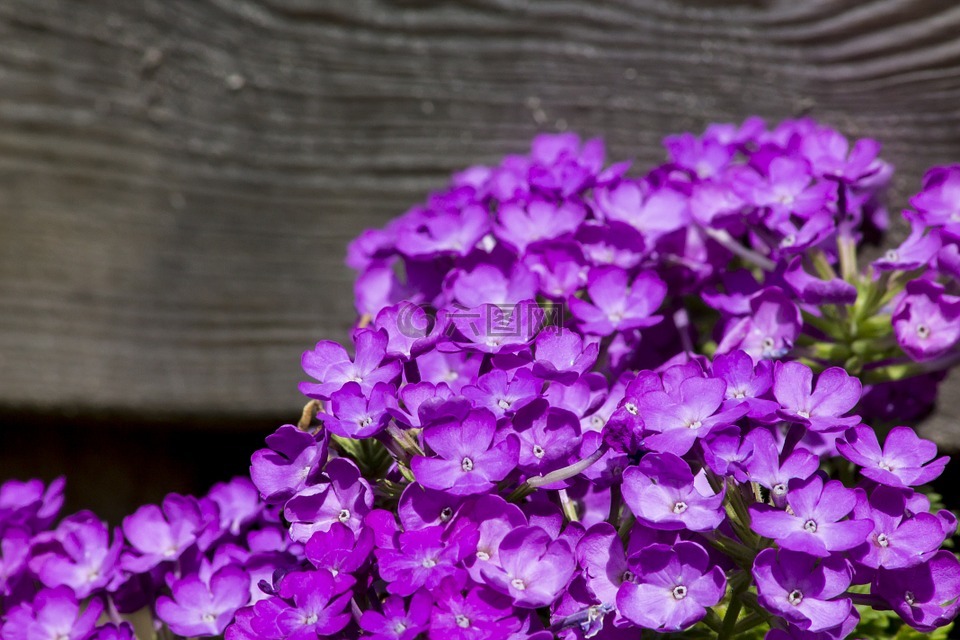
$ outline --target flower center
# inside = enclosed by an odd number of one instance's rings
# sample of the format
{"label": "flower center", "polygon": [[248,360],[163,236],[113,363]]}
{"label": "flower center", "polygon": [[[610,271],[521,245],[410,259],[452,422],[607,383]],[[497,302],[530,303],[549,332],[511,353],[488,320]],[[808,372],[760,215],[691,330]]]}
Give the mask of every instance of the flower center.
{"label": "flower center", "polygon": [[675,600],[681,600],[685,598],[687,594],[687,588],[683,585],[679,585],[674,587],[672,591],[672,595]]}
{"label": "flower center", "polygon": [[797,589],[795,589],[788,594],[788,602],[793,605],[797,606],[801,603],[803,599],[803,595],[801,591]]}
{"label": "flower center", "polygon": [[688,506],[684,501],[679,501],[674,504],[673,509],[673,513],[677,514],[681,514],[685,512]]}
{"label": "flower center", "polygon": [[745,391],[738,389],[733,393],[733,397],[736,399],[742,399],[746,397]]}
{"label": "flower center", "polygon": [[211,622],[215,621],[216,617],[214,614],[207,612],[209,613],[204,613],[202,616],[202,620],[205,622]]}
{"label": "flower center", "polygon": [[929,327],[923,324],[916,325],[916,333],[918,337],[922,339],[926,339],[930,335],[931,331]]}
{"label": "flower center", "polygon": [[604,419],[601,416],[595,415],[591,418],[591,424],[594,428],[599,429],[603,427],[605,423]]}
{"label": "flower center", "polygon": [[887,535],[883,533],[876,536],[876,541],[878,545],[882,548],[887,548],[889,545],[889,539]]}
{"label": "flower center", "polygon": [[807,410],[798,410],[797,413],[800,417],[808,419],[810,418],[810,412]]}
{"label": "flower center", "polygon": [[786,484],[779,483],[773,487],[773,493],[778,496],[782,496],[786,494],[787,490]]}
{"label": "flower center", "polygon": [[453,514],[452,508],[448,506],[443,508],[440,514],[440,519],[443,523],[449,521]]}
{"label": "flower center", "polygon": [[893,471],[893,467],[887,462],[884,460],[882,460],[878,462],[878,467],[882,470],[889,471],[887,472],[891,472]]}
{"label": "flower center", "polygon": [[629,582],[633,581],[634,577],[633,571],[627,570],[622,573],[621,578],[621,582]]}
{"label": "flower center", "polygon": [[638,415],[638,408],[633,402],[628,402],[623,405],[625,410],[632,415]]}
{"label": "flower center", "polygon": [[782,239],[781,244],[782,247],[788,247],[793,246],[796,242],[796,235],[790,234]]}
{"label": "flower center", "polygon": [[435,559],[429,558],[427,558],[422,561],[422,566],[429,569],[435,567],[437,563]]}
{"label": "flower center", "polygon": [[402,622],[397,622],[394,627],[394,631],[398,634],[402,634],[407,628],[407,626]]}
{"label": "flower center", "polygon": [[888,249],[885,254],[885,258],[887,261],[894,262],[898,261],[900,257],[898,252],[893,249]]}
{"label": "flower center", "polygon": [[535,457],[539,459],[543,458],[545,454],[545,450],[539,445],[535,444],[533,447],[533,453]]}
{"label": "flower center", "polygon": [[315,624],[318,620],[318,614],[314,613],[309,616],[303,619],[304,625],[311,625]]}
{"label": "flower center", "polygon": [[350,511],[346,509],[341,509],[338,515],[338,519],[341,523],[345,523],[350,519],[351,515]]}
{"label": "flower center", "polygon": [[468,457],[464,457],[461,463],[461,467],[464,472],[470,472],[474,468],[474,464],[472,460]]}
{"label": "flower center", "polygon": [[525,590],[526,586],[525,582],[521,578],[516,578],[511,581],[511,586],[518,590]]}
{"label": "flower center", "polygon": [[915,605],[915,594],[911,591],[906,591],[904,595],[904,599],[907,604],[911,606]]}
{"label": "flower center", "polygon": [[364,427],[366,427],[373,423],[373,419],[369,416],[364,416],[359,422],[359,426]]}
{"label": "flower center", "polygon": [[776,343],[773,337],[768,336],[763,338],[761,345],[765,351],[769,351],[773,349]]}
{"label": "flower center", "polygon": [[491,558],[488,552],[480,550],[478,550],[476,554],[477,559],[483,561],[487,561]]}
{"label": "flower center", "polygon": [[462,614],[458,614],[455,618],[455,621],[458,627],[465,629],[471,627],[471,622],[469,618]]}
{"label": "flower center", "polygon": [[505,399],[501,399],[498,401],[498,405],[500,408],[505,410],[510,408],[510,402]]}
{"label": "flower center", "polygon": [[695,419],[687,422],[686,427],[692,429],[698,429],[702,427],[702,423],[699,419]]}
{"label": "flower center", "polygon": [[818,528],[817,522],[811,519],[804,522],[803,528],[807,531],[811,533],[816,533]]}

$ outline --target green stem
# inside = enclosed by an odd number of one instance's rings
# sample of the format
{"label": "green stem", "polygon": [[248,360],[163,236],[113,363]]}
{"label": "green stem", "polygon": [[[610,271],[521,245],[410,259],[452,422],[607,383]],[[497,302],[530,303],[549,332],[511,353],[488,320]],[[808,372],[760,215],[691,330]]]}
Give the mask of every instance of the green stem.
{"label": "green stem", "polygon": [[764,622],[764,618],[756,613],[750,613],[736,624],[733,630],[733,636],[736,637],[745,632],[758,626]]}
{"label": "green stem", "polygon": [[721,631],[724,623],[714,609],[708,609],[707,614],[703,621],[706,625],[719,634]]}
{"label": "green stem", "polygon": [[734,637],[734,631],[742,606],[742,602],[740,598],[740,593],[735,591],[732,595],[725,614],[720,632],[718,634],[718,640],[729,640]]}
{"label": "green stem", "polygon": [[621,512],[622,500],[622,493],[620,484],[616,484],[611,487],[610,493],[611,497],[611,502],[607,522],[615,528],[619,526]]}
{"label": "green stem", "polygon": [[960,362],[960,351],[954,351],[936,359],[926,362],[903,362],[875,368],[864,371],[861,379],[864,384],[874,384],[900,380],[949,368]]}

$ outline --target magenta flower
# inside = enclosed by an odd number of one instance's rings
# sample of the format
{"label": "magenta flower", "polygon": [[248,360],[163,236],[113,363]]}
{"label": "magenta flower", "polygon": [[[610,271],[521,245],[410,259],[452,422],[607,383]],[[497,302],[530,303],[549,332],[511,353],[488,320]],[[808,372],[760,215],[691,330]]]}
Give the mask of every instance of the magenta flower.
{"label": "magenta flower", "polygon": [[533,375],[544,380],[551,380],[563,385],[570,385],[595,364],[599,349],[597,342],[590,342],[586,344],[576,332],[557,327],[545,329],[537,337],[534,348]]}
{"label": "magenta flower", "polygon": [[911,204],[921,215],[922,220],[926,225],[937,226],[952,225],[960,222],[960,168],[960,164],[946,167],[936,167],[928,171],[924,177],[922,191],[909,200]]}
{"label": "magenta flower", "polygon": [[459,212],[444,213],[424,212],[414,216],[397,233],[397,250],[404,255],[413,258],[433,259],[439,255],[458,255],[463,256],[469,253],[490,230],[489,216],[483,208],[477,205],[469,205]]}
{"label": "magenta flower", "polygon": [[900,270],[907,271],[923,267],[929,264],[937,254],[942,245],[939,231],[928,231],[929,227],[917,215],[906,210],[903,217],[911,224],[911,234],[897,248],[887,250],[884,256],[872,263],[873,267],[880,271]]}
{"label": "magenta flower", "polygon": [[0,532],[7,527],[18,526],[37,532],[46,529],[52,524],[65,500],[63,495],[65,480],[62,476],[50,482],[46,487],[42,481],[34,479],[26,481],[10,480],[0,484]]}
{"label": "magenta flower", "polygon": [[431,613],[430,638],[434,640],[497,640],[507,638],[521,627],[520,619],[514,615],[514,610],[509,598],[483,585],[472,585],[466,589],[461,581],[454,579],[448,579],[432,594],[435,599],[434,609]]}
{"label": "magenta flower", "polygon": [[512,268],[504,263],[499,262],[495,264],[480,263],[469,271],[459,270],[452,273],[449,277],[452,284],[448,285],[455,299],[461,304],[471,308],[480,306],[486,303],[498,305],[508,305],[535,298],[537,277],[521,263],[514,263]]}
{"label": "magenta flower", "polygon": [[725,397],[726,404],[732,406],[743,403],[748,407],[747,417],[768,422],[779,408],[779,404],[768,398],[773,379],[772,374],[773,366],[770,361],[762,360],[754,364],[753,360],[746,352],[738,350],[729,353],[717,355],[714,359],[712,365],[713,376],[726,382]]}
{"label": "magenta flower", "polygon": [[104,588],[118,577],[119,559],[123,543],[123,538],[119,529],[115,530],[112,545],[108,527],[89,511],[83,511],[63,519],[53,534],[54,540],[47,551],[44,544],[30,561],[30,568],[46,587],[69,586],[78,598],[83,599]]}
{"label": "magenta flower", "polygon": [[403,598],[396,596],[388,596],[382,603],[380,612],[371,610],[363,611],[359,623],[361,628],[371,634],[370,640],[413,640],[428,630],[433,601],[429,593],[421,590],[412,595],[408,607]]}
{"label": "magenta flower", "polygon": [[797,362],[776,362],[774,369],[773,395],[781,406],[780,416],[784,419],[806,425],[814,432],[832,432],[858,424],[860,420],[859,416],[843,416],[857,404],[861,395],[861,382],[856,378],[852,377],[839,367],[828,368],[819,375],[815,390],[812,390],[813,375],[809,367]]}
{"label": "magenta flower", "polygon": [[[519,457],[519,466],[522,471],[532,474],[541,475],[566,464],[571,454],[577,450],[580,438],[580,422],[576,415],[568,411],[550,406],[547,401],[541,398],[528,404],[518,411],[513,421],[516,437],[520,440]],[[503,436],[509,438],[512,434]]]}
{"label": "magenta flower", "polygon": [[355,335],[356,357],[352,361],[344,348],[336,342],[328,341],[318,342],[314,350],[304,352],[302,359],[303,370],[320,383],[302,382],[299,387],[301,392],[306,396],[323,400],[328,400],[334,392],[340,389],[349,382],[357,383],[364,392],[369,392],[378,383],[390,383],[398,377],[401,371],[401,364],[396,361],[384,362],[389,339],[387,331],[359,330]]}
{"label": "magenta flower", "polygon": [[946,536],[941,521],[933,514],[920,512],[908,517],[906,496],[903,491],[881,485],[872,490],[868,499],[862,490],[858,491],[858,500],[853,512],[854,518],[872,521],[875,527],[865,543],[850,552],[859,564],[876,569],[880,567],[891,569],[910,567],[928,561],[940,547]]}
{"label": "magenta flower", "polygon": [[836,304],[848,305],[854,303],[857,297],[857,290],[853,285],[839,278],[825,280],[808,274],[803,267],[803,262],[801,256],[797,256],[792,259],[783,275],[784,280],[802,302],[813,305]]}
{"label": "magenta flower", "polygon": [[357,382],[348,382],[341,388],[331,394],[329,413],[318,414],[327,429],[334,434],[346,438],[360,439],[371,437],[384,430],[391,417],[388,410],[396,404],[396,390],[392,384],[378,383],[371,390],[365,390]]}
{"label": "magenta flower", "polygon": [[907,568],[886,570],[880,569],[871,588],[872,593],[881,597],[912,627],[922,632],[929,632],[945,625],[956,616],[960,606],[960,561],[948,550],[940,550],[929,561]]}
{"label": "magenta flower", "polygon": [[506,535],[512,531],[528,524],[526,517],[516,505],[508,503],[501,497],[496,495],[488,495],[477,498],[460,515],[475,526],[479,533],[475,551],[466,563],[469,575],[476,583],[483,583],[483,567],[500,567],[499,548]]}
{"label": "magenta flower", "polygon": [[248,623],[257,638],[280,638],[288,640],[313,640],[318,636],[325,637],[338,633],[351,621],[351,615],[346,610],[353,593],[349,588],[352,584],[352,580],[336,582],[328,571],[324,570],[287,573],[280,581],[277,595],[257,602],[253,608],[253,617]]}
{"label": "magenta flower", "polygon": [[387,333],[388,339],[385,354],[388,359],[396,358],[403,361],[407,361],[429,351],[442,336],[447,326],[446,313],[443,309],[431,314],[429,308],[407,301],[380,309],[373,324],[373,329]]}
{"label": "magenta flower", "polygon": [[445,348],[493,354],[508,353],[515,353],[524,349],[543,326],[545,319],[544,312],[534,300],[524,300],[515,304],[501,305],[486,303],[470,309],[457,311],[448,315],[458,332],[452,338],[455,345],[440,345]]}
{"label": "magenta flower", "polygon": [[777,287],[767,287],[750,296],[749,301],[749,314],[733,321],[726,328],[717,349],[718,354],[730,353],[739,349],[746,352],[755,360],[780,358],[791,349],[803,325],[800,309],[790,297]]}
{"label": "magenta flower", "polygon": [[92,599],[82,612],[72,590],[66,586],[42,589],[34,598],[32,602],[23,603],[11,609],[5,616],[0,631],[0,636],[5,640],[86,640],[91,634],[103,609],[103,603],[98,599]]}
{"label": "magenta flower", "polygon": [[499,568],[488,564],[482,567],[482,574],[487,584],[512,598],[515,605],[522,608],[537,608],[551,604],[567,586],[577,568],[573,550],[565,539],[554,539],[543,529],[537,526],[524,526],[513,530],[504,537],[499,546]]}
{"label": "magenta flower", "polygon": [[606,268],[592,270],[587,288],[591,302],[587,302],[578,298],[570,298],[568,302],[572,314],[578,320],[584,333],[592,335],[606,336],[615,332],[652,326],[663,318],[653,314],[660,306],[666,295],[666,285],[653,272],[642,272],[630,282],[627,272],[616,268]]}
{"label": "magenta flower", "polygon": [[636,517],[654,529],[704,531],[715,529],[725,518],[722,506],[724,493],[715,494],[710,488],[702,472],[695,477],[686,461],[671,453],[651,453],[644,456],[639,465],[627,468],[624,472],[622,490],[624,500]]}
{"label": "magenta flower", "polygon": [[892,320],[895,335],[900,346],[908,356],[917,361],[928,361],[945,353],[960,341],[960,297],[945,294],[943,286],[929,280],[911,280],[906,287],[906,293],[901,299],[894,312]]}
{"label": "magenta flower", "polygon": [[819,559],[813,556],[784,549],[779,551],[769,548],[760,552],[755,559],[752,573],[757,585],[759,600],[763,606],[803,630],[810,632],[820,632],[842,625],[854,610],[850,599],[842,597],[851,582],[852,572],[848,562],[837,555]]}
{"label": "magenta flower", "polygon": [[495,445],[493,441],[496,430],[496,418],[490,411],[483,409],[473,409],[463,420],[451,420],[427,426],[422,433],[426,445],[439,457],[414,457],[410,464],[415,476],[420,484],[430,489],[445,490],[455,495],[466,495],[486,492],[492,488],[516,467],[519,455],[520,444],[516,436],[510,435]]}
{"label": "magenta flower", "polygon": [[864,476],[876,482],[894,487],[906,487],[923,485],[930,482],[940,476],[949,460],[947,455],[934,460],[937,454],[936,443],[920,438],[912,428],[903,426],[893,428],[888,434],[882,450],[879,444],[875,431],[866,425],[860,425],[845,432],[843,438],[837,441],[837,451],[845,458],[862,467],[862,472]]}
{"label": "magenta flower", "polygon": [[827,557],[833,552],[849,550],[865,542],[873,527],[873,523],[867,520],[843,520],[853,509],[856,503],[856,494],[835,479],[825,483],[820,475],[816,474],[804,480],[794,479],[789,482],[786,501],[790,509],[786,511],[765,505],[755,504],[750,506],[753,530],[766,537],[776,540],[781,548],[801,552],[818,557]]}
{"label": "magenta flower", "polygon": [[259,491],[262,498],[270,505],[284,502],[293,495],[321,481],[322,468],[327,458],[327,441],[325,437],[318,441],[316,436],[301,430],[292,425],[284,425],[266,438],[267,449],[258,450],[251,458],[250,476]]}
{"label": "magenta flower", "polygon": [[646,547],[630,559],[637,583],[626,581],[621,584],[616,599],[617,608],[623,617],[641,627],[661,632],[677,632],[692,626],[706,615],[706,608],[718,604],[723,597],[726,587],[724,572],[720,567],[712,566],[707,552],[696,543],[683,541],[671,546],[656,544]]}
{"label": "magenta flower", "polygon": [[373,531],[365,526],[357,535],[348,526],[336,521],[327,531],[318,531],[311,536],[304,548],[304,555],[315,568],[329,570],[336,581],[349,576],[363,567],[371,555],[374,544]]}
{"label": "magenta flower", "polygon": [[523,258],[523,264],[537,277],[539,290],[542,295],[554,300],[562,300],[572,295],[587,283],[587,268],[582,249],[579,244],[571,241],[548,241],[530,247]]}
{"label": "magenta flower", "polygon": [[121,563],[125,570],[135,573],[143,573],[164,562],[177,560],[188,547],[195,543],[205,523],[196,498],[174,494],[169,494],[162,503],[162,508],[155,505],[147,505],[140,508],[133,514],[124,518],[122,525],[123,532],[130,543],[130,550],[124,552]]}
{"label": "magenta flower", "polygon": [[444,579],[464,572],[458,565],[474,549],[479,535],[475,527],[463,525],[456,534],[446,537],[443,526],[433,526],[421,530],[399,533],[397,549],[381,548],[376,550],[377,566],[381,577],[388,582],[387,590],[393,595],[408,596],[423,588],[434,590]]}
{"label": "magenta flower", "polygon": [[359,530],[365,515],[372,509],[374,497],[371,488],[353,462],[345,458],[336,458],[329,461],[324,471],[331,481],[326,484],[310,487],[302,491],[288,501],[284,507],[284,516],[290,523],[290,537],[299,542],[306,542],[317,531],[327,531],[336,522],[344,524],[355,531]]}
{"label": "magenta flower", "polygon": [[209,498],[217,505],[219,517],[219,527],[222,532],[238,537],[244,529],[260,516],[263,510],[263,505],[259,499],[258,490],[250,480],[244,477],[237,477],[226,483],[218,483],[212,487],[208,494]]}
{"label": "magenta flower", "polygon": [[494,226],[494,235],[519,253],[524,253],[528,245],[538,241],[552,239],[575,232],[586,216],[585,208],[575,202],[565,202],[558,204],[542,200],[533,200],[526,203],[513,202],[503,205],[497,214],[498,224]]}
{"label": "magenta flower", "polygon": [[237,566],[224,566],[206,580],[195,574],[188,575],[173,582],[171,586],[172,598],[160,595],[156,604],[157,616],[167,624],[172,632],[182,636],[212,636],[221,634],[232,620],[235,613],[250,600],[250,576]]}
{"label": "magenta flower", "polygon": [[633,580],[634,576],[629,567],[623,544],[613,526],[606,522],[601,522],[591,527],[579,541],[576,551],[577,561],[583,569],[586,585],[600,603],[612,606],[616,604],[618,591],[623,583]]}
{"label": "magenta flower", "polygon": [[669,188],[655,188],[645,181],[621,180],[611,187],[596,189],[594,195],[599,216],[606,222],[616,221],[624,223],[640,231],[643,235],[654,239],[683,227],[690,220],[686,200],[679,192]]}
{"label": "magenta flower", "polygon": [[517,369],[513,376],[501,369],[495,369],[477,378],[475,384],[463,387],[462,395],[471,401],[475,407],[482,407],[491,411],[498,419],[512,414],[539,396],[539,391],[542,386],[542,382],[533,376],[528,369]]}

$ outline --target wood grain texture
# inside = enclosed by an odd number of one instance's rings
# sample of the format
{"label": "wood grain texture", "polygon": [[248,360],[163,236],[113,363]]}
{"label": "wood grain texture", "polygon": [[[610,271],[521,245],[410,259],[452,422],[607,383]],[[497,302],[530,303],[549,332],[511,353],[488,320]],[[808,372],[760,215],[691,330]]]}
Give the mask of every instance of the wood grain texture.
{"label": "wood grain texture", "polygon": [[853,134],[879,137],[899,171],[893,197],[901,205],[929,165],[960,159],[960,7],[948,2],[917,0],[834,1],[480,0],[6,0],[0,4],[0,404],[41,409],[233,416],[296,414],[299,353],[320,338],[342,339],[352,319],[351,274],[342,264],[346,243],[364,227],[381,224],[443,184],[450,170],[522,150],[536,131],[568,129],[607,137],[612,157],[634,157],[643,165],[662,159],[662,136],[756,113],[773,120],[808,112]]}

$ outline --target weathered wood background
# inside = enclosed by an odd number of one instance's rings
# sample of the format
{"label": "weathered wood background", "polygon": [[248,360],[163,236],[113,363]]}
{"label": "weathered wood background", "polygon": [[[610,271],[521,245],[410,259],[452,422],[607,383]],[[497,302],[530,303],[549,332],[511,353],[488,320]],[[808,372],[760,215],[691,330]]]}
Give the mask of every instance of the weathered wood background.
{"label": "weathered wood background", "polygon": [[[960,4],[943,0],[805,1],[523,0],[5,0],[0,3],[0,402],[10,431],[19,416],[67,416],[67,420],[143,416],[184,424],[192,420],[273,424],[298,410],[299,353],[320,338],[343,338],[352,319],[351,273],[342,265],[346,243],[364,227],[381,224],[444,183],[451,170],[521,150],[538,130],[570,130],[607,137],[611,156],[649,164],[663,158],[659,142],[665,134],[757,114],[774,120],[807,112],[852,134],[876,136],[899,171],[893,197],[901,205],[928,166],[960,159]],[[960,410],[947,407],[938,424],[941,434]]]}

